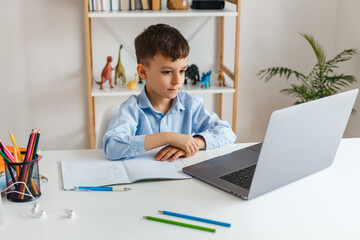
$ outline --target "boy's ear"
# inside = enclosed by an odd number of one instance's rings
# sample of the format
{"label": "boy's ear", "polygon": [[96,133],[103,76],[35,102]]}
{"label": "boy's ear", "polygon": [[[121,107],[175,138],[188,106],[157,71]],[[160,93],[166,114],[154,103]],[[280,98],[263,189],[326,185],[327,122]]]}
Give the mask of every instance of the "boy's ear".
{"label": "boy's ear", "polygon": [[145,80],[147,79],[146,68],[146,66],[142,64],[138,64],[137,69],[137,71],[140,77]]}

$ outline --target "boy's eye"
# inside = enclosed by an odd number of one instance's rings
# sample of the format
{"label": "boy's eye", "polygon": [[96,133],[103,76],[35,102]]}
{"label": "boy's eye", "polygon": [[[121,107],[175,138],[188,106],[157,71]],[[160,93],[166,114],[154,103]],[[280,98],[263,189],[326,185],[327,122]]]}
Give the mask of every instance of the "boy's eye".
{"label": "boy's eye", "polygon": [[185,74],[186,70],[180,70],[181,75],[182,74]]}
{"label": "boy's eye", "polygon": [[164,71],[161,73],[166,74],[170,74],[172,72],[170,71]]}

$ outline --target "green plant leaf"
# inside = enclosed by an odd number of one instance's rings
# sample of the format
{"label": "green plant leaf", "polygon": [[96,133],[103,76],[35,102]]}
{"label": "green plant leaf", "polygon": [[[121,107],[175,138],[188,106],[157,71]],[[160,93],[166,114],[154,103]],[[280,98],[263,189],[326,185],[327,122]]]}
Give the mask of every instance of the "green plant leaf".
{"label": "green plant leaf", "polygon": [[[307,76],[299,72],[286,67],[273,67],[261,70],[257,74],[258,77],[266,82],[276,76],[283,77],[288,80],[293,75],[299,82],[299,84],[290,84],[291,88],[288,88],[280,90],[281,93],[295,97],[298,100],[293,104],[298,104],[324,97],[335,94],[343,89],[358,81],[355,76],[335,73],[334,70],[338,68],[338,64],[352,59],[357,53],[357,49],[346,49],[334,57],[333,59],[326,61],[325,51],[312,35],[304,33],[300,33],[308,42],[311,46],[317,59],[317,62]],[[353,113],[357,112],[353,109]]]}
{"label": "green plant leaf", "polygon": [[275,67],[271,68],[260,70],[258,74],[257,74],[260,78],[261,79],[265,79],[265,82],[269,81],[272,78],[277,75],[281,76],[279,77],[284,77],[287,79],[289,79],[291,75],[294,75],[297,79],[302,80],[303,80],[306,78],[303,74],[288,68],[282,67]]}
{"label": "green plant leaf", "polygon": [[321,45],[317,42],[313,36],[305,33],[300,33],[300,35],[304,37],[306,39],[313,49],[317,59],[318,63],[319,67],[320,65],[320,71],[325,63],[326,59],[326,57],[325,52]]}

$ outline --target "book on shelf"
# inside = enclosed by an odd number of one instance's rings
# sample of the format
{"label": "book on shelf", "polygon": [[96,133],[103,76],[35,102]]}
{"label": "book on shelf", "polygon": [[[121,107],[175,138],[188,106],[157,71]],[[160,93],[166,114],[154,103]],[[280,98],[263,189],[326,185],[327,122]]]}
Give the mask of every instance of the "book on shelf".
{"label": "book on shelf", "polygon": [[90,3],[91,1],[92,11],[97,11],[98,9],[97,0],[89,0],[89,5],[90,7]]}
{"label": "book on shelf", "polygon": [[143,10],[141,0],[135,0],[135,10]]}
{"label": "book on shelf", "polygon": [[135,0],[130,0],[130,8],[131,10],[135,10]]}
{"label": "book on shelf", "polygon": [[126,11],[130,10],[130,0],[120,0],[120,9],[124,11]]}
{"label": "book on shelf", "polygon": [[147,0],[141,0],[142,8],[144,10],[149,10],[149,1]]}
{"label": "book on shelf", "polygon": [[114,11],[119,11],[120,9],[120,0],[111,0],[111,10]]}
{"label": "book on shelf", "polygon": [[102,10],[105,11],[111,11],[111,0],[102,0]]}
{"label": "book on shelf", "polygon": [[96,11],[102,11],[102,0],[93,0],[97,3],[95,4],[94,2],[94,7],[96,4]]}
{"label": "book on shelf", "polygon": [[172,162],[166,161],[164,162],[155,160],[154,155],[161,149],[156,149],[147,152],[142,156],[132,158],[123,160],[113,161],[107,160],[104,158],[81,160],[69,160],[61,161],[61,167],[64,190],[72,190],[76,187],[81,186],[88,186],[92,187],[101,186],[105,186],[117,184],[127,184],[144,180],[169,179],[187,179],[192,177],[182,172],[182,169],[185,165],[180,158]]}
{"label": "book on shelf", "polygon": [[93,2],[93,0],[88,0],[88,3],[89,11],[94,11]]}
{"label": "book on shelf", "polygon": [[161,0],[152,0],[152,10],[161,10]]}

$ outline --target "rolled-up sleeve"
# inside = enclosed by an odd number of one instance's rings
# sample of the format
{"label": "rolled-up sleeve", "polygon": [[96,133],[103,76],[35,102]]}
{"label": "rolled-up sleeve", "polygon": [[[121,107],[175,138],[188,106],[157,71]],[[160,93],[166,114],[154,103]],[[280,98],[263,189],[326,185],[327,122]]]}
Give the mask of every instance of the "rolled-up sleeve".
{"label": "rolled-up sleeve", "polygon": [[104,151],[107,159],[112,160],[117,160],[136,156],[144,154],[145,151],[144,146],[144,141],[145,135],[135,135],[137,129],[139,116],[135,102],[131,100],[123,103],[120,109],[118,117],[110,122],[108,129],[104,136],[103,140],[104,144]]}
{"label": "rolled-up sleeve", "polygon": [[193,128],[194,136],[201,136],[204,138],[206,145],[206,149],[213,149],[221,147],[225,145],[234,143],[236,139],[236,135],[232,130],[227,122],[219,119],[219,118],[215,113],[207,111],[203,103],[201,98],[196,98],[192,106],[193,116],[192,114]]}

